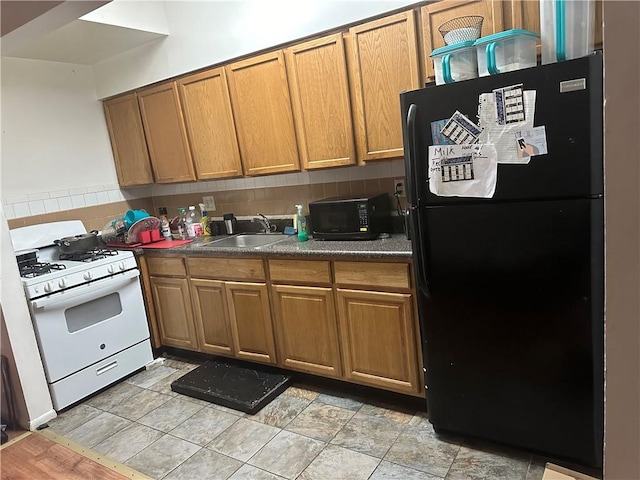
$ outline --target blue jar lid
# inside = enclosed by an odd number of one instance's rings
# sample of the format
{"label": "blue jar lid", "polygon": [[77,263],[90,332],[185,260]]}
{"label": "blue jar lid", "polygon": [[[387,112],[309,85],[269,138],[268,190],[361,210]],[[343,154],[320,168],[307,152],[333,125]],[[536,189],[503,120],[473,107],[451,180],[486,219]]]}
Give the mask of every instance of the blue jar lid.
{"label": "blue jar lid", "polygon": [[519,36],[527,36],[534,37],[538,38],[540,36],[536,33],[528,30],[518,29],[511,29],[513,30],[504,31],[500,32],[480,38],[474,42],[474,46],[480,45]]}
{"label": "blue jar lid", "polygon": [[431,52],[430,57],[452,52],[461,49],[471,47],[474,45],[474,41],[470,40],[449,45],[436,49]]}

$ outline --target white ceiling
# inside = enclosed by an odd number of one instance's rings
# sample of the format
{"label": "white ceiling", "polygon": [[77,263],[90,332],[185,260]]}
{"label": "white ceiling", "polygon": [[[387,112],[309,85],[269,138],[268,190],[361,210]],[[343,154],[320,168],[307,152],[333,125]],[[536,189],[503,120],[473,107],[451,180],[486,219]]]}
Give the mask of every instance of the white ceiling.
{"label": "white ceiling", "polygon": [[165,34],[134,29],[82,20],[76,20],[32,42],[10,55],[14,57],[61,62],[91,65],[139,46],[166,36]]}
{"label": "white ceiling", "polygon": [[[133,0],[102,1],[86,2],[67,1],[3,36],[2,47],[2,56],[90,65],[167,36],[166,19],[162,1],[144,2]],[[75,7],[82,3],[93,6],[92,10],[100,6],[90,14],[77,8],[72,13],[67,6]],[[55,13],[59,18],[55,24],[49,18]],[[67,21],[59,12],[66,8]],[[23,5],[30,2],[15,2]]]}

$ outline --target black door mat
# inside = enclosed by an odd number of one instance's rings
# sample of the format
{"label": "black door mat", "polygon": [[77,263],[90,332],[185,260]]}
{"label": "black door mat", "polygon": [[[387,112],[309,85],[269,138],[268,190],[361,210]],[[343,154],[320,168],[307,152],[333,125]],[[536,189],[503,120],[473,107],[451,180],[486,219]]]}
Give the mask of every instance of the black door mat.
{"label": "black door mat", "polygon": [[246,366],[227,360],[210,360],[180,378],[171,383],[172,391],[251,414],[255,414],[274,399],[287,388],[292,381],[291,376],[272,370],[268,367]]}

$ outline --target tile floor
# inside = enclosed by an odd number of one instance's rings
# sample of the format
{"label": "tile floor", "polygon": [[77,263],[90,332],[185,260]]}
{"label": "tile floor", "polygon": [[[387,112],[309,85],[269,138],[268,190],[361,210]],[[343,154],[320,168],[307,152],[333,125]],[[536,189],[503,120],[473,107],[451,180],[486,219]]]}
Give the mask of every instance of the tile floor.
{"label": "tile floor", "polygon": [[408,411],[330,391],[321,391],[316,387],[297,385],[291,387],[254,416],[172,392],[169,384],[198,365],[168,357],[164,362],[139,373],[61,414],[48,424],[53,431],[157,479],[175,480],[184,479],[274,480],[280,479],[321,480],[425,480],[446,479],[541,480],[544,469],[544,461],[519,451],[490,448],[467,442],[456,443],[435,434],[423,411]]}

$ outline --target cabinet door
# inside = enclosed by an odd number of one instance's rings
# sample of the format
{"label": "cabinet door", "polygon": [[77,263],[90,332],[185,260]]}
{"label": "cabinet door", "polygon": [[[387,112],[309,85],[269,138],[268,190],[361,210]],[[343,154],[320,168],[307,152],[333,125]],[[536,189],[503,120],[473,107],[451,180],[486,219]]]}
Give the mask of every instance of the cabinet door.
{"label": "cabinet door", "polygon": [[186,278],[168,278],[151,276],[150,280],[159,327],[162,344],[196,351],[198,347],[194,324],[189,287]]}
{"label": "cabinet door", "polygon": [[155,177],[157,183],[170,183],[196,180],[176,86],[175,81],[142,90],[138,93],[138,97],[148,145]]}
{"label": "cabinet door", "polygon": [[197,336],[199,341],[200,351],[213,354],[233,355],[233,343],[225,293],[224,282],[204,279],[191,279],[191,288]]}
{"label": "cabinet door", "polygon": [[423,52],[425,57],[424,66],[424,81],[429,82],[435,79],[433,62],[429,55],[433,50],[446,45],[438,27],[447,21],[457,17],[472,15],[479,15],[484,17],[481,36],[489,35],[503,30],[503,0],[443,0],[428,4],[421,8]]}
{"label": "cabinet door", "polygon": [[226,76],[224,68],[218,68],[186,77],[177,81],[192,156],[198,180],[242,176],[242,171],[235,127],[232,114]]}
{"label": "cabinet door", "polygon": [[228,78],[234,117],[236,125],[241,155],[245,174],[256,175],[294,171],[299,170],[299,160],[283,52],[279,50],[225,66]]}
{"label": "cabinet door", "polygon": [[226,282],[225,286],[234,347],[237,358],[266,363],[276,363],[276,355],[266,283]]}
{"label": "cabinet door", "polygon": [[339,325],[345,372],[345,377],[356,382],[399,392],[415,394],[419,393],[418,365],[412,307],[411,295],[407,294],[375,292],[337,289]]}
{"label": "cabinet door", "polygon": [[310,169],[337,166],[352,165],[356,163],[346,59],[342,33],[290,47],[286,50],[287,70],[293,105],[295,122],[303,169]]}
{"label": "cabinet door", "polygon": [[153,183],[153,175],[136,95],[132,93],[108,100],[103,103],[119,184],[123,187],[148,184]]}
{"label": "cabinet door", "polygon": [[292,286],[274,285],[272,290],[274,305],[274,324],[276,330],[279,362],[283,367],[331,377],[339,377],[341,373],[339,346],[332,288]]}
{"label": "cabinet door", "polygon": [[352,77],[352,93],[354,97],[356,141],[358,160],[364,161],[395,158],[403,156],[403,145],[399,94],[403,91],[420,88],[414,12],[412,10],[353,27],[349,30],[352,47],[352,54],[350,58]]}

